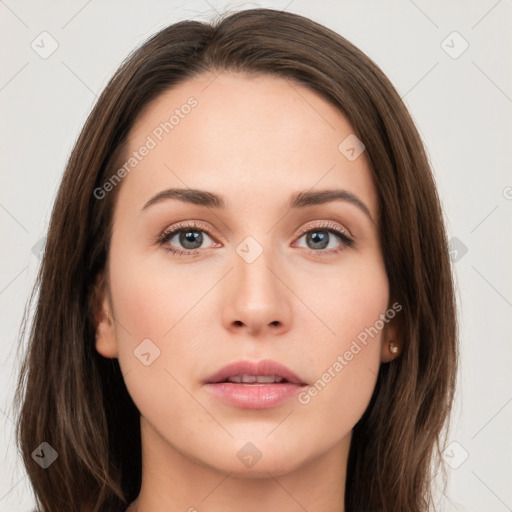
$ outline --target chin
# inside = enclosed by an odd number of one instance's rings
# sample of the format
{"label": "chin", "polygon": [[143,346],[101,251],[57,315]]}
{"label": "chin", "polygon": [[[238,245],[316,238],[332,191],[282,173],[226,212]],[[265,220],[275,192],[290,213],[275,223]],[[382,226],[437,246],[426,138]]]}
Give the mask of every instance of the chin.
{"label": "chin", "polygon": [[299,442],[296,447],[290,446],[290,453],[286,453],[282,451],[282,447],[277,444],[270,442],[265,443],[264,438],[259,441],[255,441],[239,442],[232,452],[232,457],[225,455],[231,452],[231,448],[226,448],[219,456],[215,456],[212,462],[217,469],[231,474],[232,477],[263,479],[269,477],[269,473],[273,476],[283,476],[296,470],[307,461],[301,456],[305,454]]}

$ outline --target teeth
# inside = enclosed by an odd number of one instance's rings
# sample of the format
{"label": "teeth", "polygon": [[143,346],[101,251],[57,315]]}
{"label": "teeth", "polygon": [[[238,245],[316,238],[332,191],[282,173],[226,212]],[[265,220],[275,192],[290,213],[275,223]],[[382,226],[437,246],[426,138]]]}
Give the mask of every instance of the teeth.
{"label": "teeth", "polygon": [[283,378],[275,376],[265,376],[243,375],[236,375],[238,376],[233,376],[226,379],[230,382],[237,383],[245,383],[249,384],[254,383],[278,383],[284,380]]}

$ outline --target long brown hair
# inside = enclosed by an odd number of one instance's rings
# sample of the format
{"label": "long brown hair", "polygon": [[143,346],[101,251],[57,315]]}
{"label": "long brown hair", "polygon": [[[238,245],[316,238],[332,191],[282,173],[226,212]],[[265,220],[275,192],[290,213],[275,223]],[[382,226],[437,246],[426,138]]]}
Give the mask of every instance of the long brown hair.
{"label": "long brown hair", "polygon": [[[432,503],[433,460],[440,462],[439,453],[453,398],[457,359],[456,306],[443,216],[432,173],[419,135],[398,93],[377,65],[342,36],[304,17],[287,12],[261,8],[227,14],[214,22],[181,21],[156,33],[121,65],[94,106],[70,156],[52,213],[43,260],[34,290],[39,292],[16,394],[16,403],[19,408],[17,439],[41,512],[72,510],[83,512],[120,510],[137,497],[141,481],[141,464],[139,414],[126,389],[117,359],[102,358],[95,349],[95,280],[105,269],[112,226],[113,211],[118,188],[99,201],[93,193],[115,174],[118,156],[137,117],[159,94],[188,79],[208,71],[226,71],[274,75],[311,88],[341,111],[364,144],[378,194],[381,224],[380,234],[391,297],[402,305],[400,330],[403,341],[401,356],[389,364],[382,364],[371,403],[354,429],[348,463],[345,500],[347,512],[379,511],[412,512],[426,511]],[[58,459],[45,470],[36,463],[31,453],[44,441],[58,453]],[[24,339],[28,314],[26,309],[21,333]]]}

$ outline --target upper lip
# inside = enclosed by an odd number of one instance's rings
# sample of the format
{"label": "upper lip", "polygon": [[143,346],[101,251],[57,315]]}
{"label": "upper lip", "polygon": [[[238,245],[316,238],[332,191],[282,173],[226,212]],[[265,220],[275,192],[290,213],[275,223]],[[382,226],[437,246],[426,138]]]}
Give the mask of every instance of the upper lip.
{"label": "upper lip", "polygon": [[226,365],[205,379],[204,383],[216,383],[224,381],[230,377],[241,375],[266,376],[273,376],[280,377],[291,383],[301,385],[306,384],[295,373],[285,366],[273,360],[266,359],[255,362],[244,360],[235,361]]}

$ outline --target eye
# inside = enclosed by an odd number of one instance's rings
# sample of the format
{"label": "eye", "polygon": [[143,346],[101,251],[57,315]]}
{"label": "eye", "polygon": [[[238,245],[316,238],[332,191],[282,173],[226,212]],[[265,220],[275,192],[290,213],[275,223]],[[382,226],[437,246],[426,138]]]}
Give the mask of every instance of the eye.
{"label": "eye", "polygon": [[[210,239],[211,239],[206,229],[195,223],[189,224],[180,224],[169,230],[164,231],[158,239],[158,243],[173,254],[190,256],[196,254],[203,244],[205,240],[205,236]],[[184,249],[176,248],[176,245],[180,246]]]}
{"label": "eye", "polygon": [[[347,230],[336,223],[330,222],[324,222],[317,226],[301,229],[299,233],[299,240],[305,237],[306,243],[309,247],[304,248],[311,253],[322,255],[336,254],[344,249],[344,247],[353,247],[354,241],[348,234]],[[190,224],[179,224],[163,232],[158,239],[158,244],[162,246],[166,250],[178,256],[195,256],[200,252],[206,238],[211,240],[208,229],[194,222]]]}
{"label": "eye", "polygon": [[[354,245],[353,239],[349,236],[347,231],[336,223],[327,222],[309,229],[305,228],[300,231],[301,236],[300,236],[299,240],[305,237],[306,248],[309,252],[323,254],[335,254],[343,250],[343,246],[350,247]],[[341,240],[341,245],[338,241]]]}

